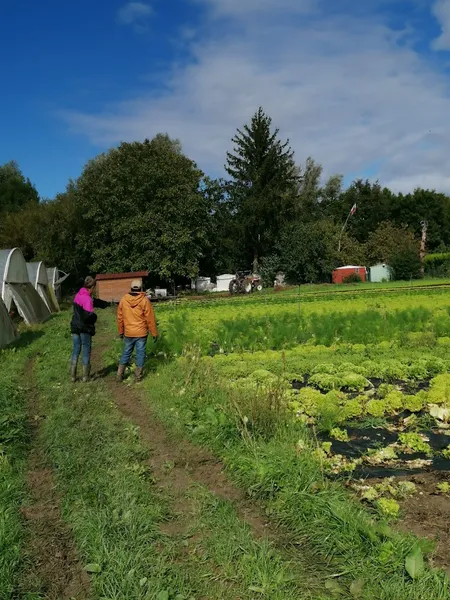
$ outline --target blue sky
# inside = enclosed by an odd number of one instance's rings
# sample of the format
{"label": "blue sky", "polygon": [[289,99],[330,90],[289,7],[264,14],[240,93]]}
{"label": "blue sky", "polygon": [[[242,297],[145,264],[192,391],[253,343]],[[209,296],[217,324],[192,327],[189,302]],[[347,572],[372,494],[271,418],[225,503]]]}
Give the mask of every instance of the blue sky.
{"label": "blue sky", "polygon": [[232,136],[261,104],[284,136],[290,139],[300,164],[310,155],[323,165],[325,174],[342,173],[348,178],[367,175],[405,192],[419,185],[450,192],[450,52],[450,0],[364,0],[357,9],[355,0],[211,0],[158,0],[127,2],[112,0],[103,3],[81,0],[74,2],[17,0],[0,8],[3,91],[0,95],[0,164],[15,158],[45,198],[63,190],[69,178],[76,178],[87,160],[122,140],[144,139],[162,131],[180,139],[186,152],[210,175],[220,174]]}

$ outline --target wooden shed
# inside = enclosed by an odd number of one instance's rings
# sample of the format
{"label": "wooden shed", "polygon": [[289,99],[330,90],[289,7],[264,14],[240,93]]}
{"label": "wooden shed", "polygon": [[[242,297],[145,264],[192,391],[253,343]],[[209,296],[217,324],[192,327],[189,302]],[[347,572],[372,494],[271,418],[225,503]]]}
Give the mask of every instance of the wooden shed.
{"label": "wooden shed", "polygon": [[97,286],[97,295],[100,299],[111,302],[119,302],[124,295],[130,291],[132,281],[137,279],[141,281],[141,285],[144,278],[148,276],[148,271],[138,271],[140,272],[121,273],[100,274],[96,276]]}

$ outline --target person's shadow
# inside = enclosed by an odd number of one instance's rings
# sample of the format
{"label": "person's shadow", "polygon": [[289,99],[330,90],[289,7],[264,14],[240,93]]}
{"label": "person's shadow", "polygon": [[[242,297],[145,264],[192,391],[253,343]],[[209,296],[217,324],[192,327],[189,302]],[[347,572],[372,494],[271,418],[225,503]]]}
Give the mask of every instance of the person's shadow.
{"label": "person's shadow", "polygon": [[96,379],[105,378],[112,374],[117,372],[117,365],[116,363],[112,363],[101,369],[94,374],[94,378]]}

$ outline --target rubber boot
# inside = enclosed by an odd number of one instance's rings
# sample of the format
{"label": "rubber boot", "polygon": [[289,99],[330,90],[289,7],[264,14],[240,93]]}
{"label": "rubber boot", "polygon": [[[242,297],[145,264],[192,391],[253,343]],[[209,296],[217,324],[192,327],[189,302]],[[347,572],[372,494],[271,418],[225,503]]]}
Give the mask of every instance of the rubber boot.
{"label": "rubber boot", "polygon": [[136,366],[135,373],[136,382],[138,382],[142,381],[143,375],[143,368],[137,367]]}
{"label": "rubber boot", "polygon": [[119,365],[117,373],[117,379],[120,383],[121,382],[123,381],[126,367],[126,365]]}
{"label": "rubber boot", "polygon": [[90,380],[90,365],[83,365],[83,374],[82,381],[86,383],[87,382]]}
{"label": "rubber boot", "polygon": [[76,382],[77,378],[77,362],[73,362],[75,363],[71,363],[70,372],[72,382]]}

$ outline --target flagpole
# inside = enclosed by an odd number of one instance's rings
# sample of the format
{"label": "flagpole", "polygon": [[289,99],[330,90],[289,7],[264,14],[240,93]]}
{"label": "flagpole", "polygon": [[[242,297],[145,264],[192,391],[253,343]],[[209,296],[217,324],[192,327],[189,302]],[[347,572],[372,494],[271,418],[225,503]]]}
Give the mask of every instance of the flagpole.
{"label": "flagpole", "polygon": [[341,230],[339,238],[338,248],[338,252],[342,251],[341,250],[341,241],[344,230],[352,213],[355,206],[356,205],[353,205],[348,214],[344,224]]}

